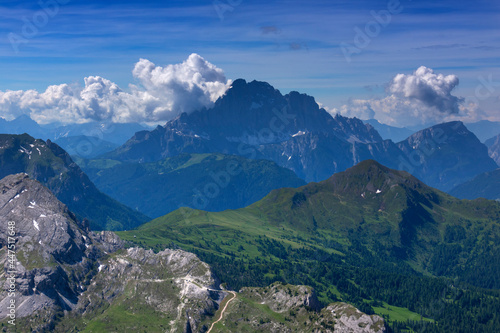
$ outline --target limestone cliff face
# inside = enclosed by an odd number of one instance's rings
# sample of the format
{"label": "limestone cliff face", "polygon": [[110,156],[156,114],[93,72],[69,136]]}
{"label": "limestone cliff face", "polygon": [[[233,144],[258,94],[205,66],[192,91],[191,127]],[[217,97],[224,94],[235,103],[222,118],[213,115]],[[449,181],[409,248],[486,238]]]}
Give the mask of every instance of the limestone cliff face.
{"label": "limestone cliff face", "polygon": [[[6,277],[15,276],[15,286],[16,314],[17,318],[29,317],[34,313],[39,313],[41,321],[46,321],[41,327],[48,330],[53,324],[53,318],[57,312],[74,309],[78,301],[78,297],[90,280],[92,270],[102,250],[95,245],[84,225],[79,224],[72,213],[46,188],[37,181],[28,178],[27,174],[14,174],[6,177],[0,181],[0,261],[2,265],[2,282],[7,283]],[[0,290],[0,321],[7,316],[7,305],[13,297],[7,297],[7,287]]]}
{"label": "limestone cliff face", "polygon": [[[101,262],[97,274],[89,287],[82,295],[74,316],[81,316],[86,320],[91,320],[99,313],[101,322],[113,321],[113,309],[123,307],[129,312],[135,314],[139,312],[152,313],[158,318],[164,318],[162,326],[166,332],[197,332],[204,331],[218,308],[225,293],[217,287],[218,283],[207,264],[199,260],[194,254],[179,250],[173,250],[167,249],[158,253],[140,248],[130,248],[116,253]],[[131,323],[130,330],[138,330],[144,327],[138,318],[137,322]]]}
{"label": "limestone cliff face", "polygon": [[[8,319],[8,306],[12,298],[8,294],[8,277],[15,276],[15,286],[16,318],[18,327],[31,331],[67,331],[70,322],[79,317],[92,321],[97,313],[106,315],[106,309],[121,307],[152,313],[156,316],[169,318],[166,328],[172,332],[184,332],[200,331],[215,312],[225,293],[217,288],[218,282],[211,272],[210,267],[201,261],[193,254],[179,250],[165,250],[157,254],[152,251],[138,248],[123,249],[124,243],[113,232],[92,233],[50,191],[37,181],[31,179],[25,174],[14,174],[6,177],[0,181],[0,259],[3,266],[1,277],[4,284],[0,294],[0,322]],[[15,256],[9,256],[8,246],[14,250]],[[134,299],[133,305],[126,300]]]}
{"label": "limestone cliff face", "polygon": [[335,326],[333,331],[326,331],[324,332],[347,333],[379,333],[386,332],[384,324],[384,320],[380,317],[375,315],[368,315],[360,311],[351,305],[344,303],[333,303],[321,311],[325,318],[332,318],[335,322]]}

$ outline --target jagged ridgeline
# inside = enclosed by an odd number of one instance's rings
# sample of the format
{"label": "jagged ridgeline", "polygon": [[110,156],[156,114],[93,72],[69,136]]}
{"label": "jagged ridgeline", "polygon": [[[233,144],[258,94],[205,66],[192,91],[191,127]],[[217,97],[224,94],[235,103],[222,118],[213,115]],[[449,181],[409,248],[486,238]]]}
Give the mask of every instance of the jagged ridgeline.
{"label": "jagged ridgeline", "polygon": [[124,162],[155,162],[184,153],[191,154],[219,153],[271,160],[283,167],[290,169],[307,182],[325,180],[333,174],[347,169],[364,160],[373,159],[391,168],[408,171],[432,187],[445,191],[481,173],[497,169],[497,164],[488,156],[488,149],[460,122],[451,122],[437,125],[413,134],[399,143],[383,139],[373,127],[356,118],[351,118],[330,114],[316,103],[313,97],[295,92],[284,95],[267,83],[237,79],[226,93],[217,100],[212,108],[198,110],[188,114],[184,113],[151,131],[140,131],[124,144],[115,150],[103,156],[108,159]]}
{"label": "jagged ridgeline", "polygon": [[81,219],[88,219],[92,230],[121,230],[133,228],[149,220],[147,216],[131,209],[100,192],[64,150],[49,140],[45,141],[33,138],[27,134],[17,135],[0,134],[0,178],[17,173],[27,173],[30,177],[39,181],[49,188],[59,200],[65,204]]}
{"label": "jagged ridgeline", "polygon": [[380,316],[365,314],[350,305],[336,302],[323,310],[312,287],[276,284],[267,288],[244,289],[239,293],[221,290],[219,280],[213,273],[210,267],[195,255],[178,249],[164,249],[158,253],[140,248],[124,248],[123,242],[113,233],[108,231],[97,234],[90,231],[42,184],[24,174],[8,175],[0,181],[0,262],[4,268],[3,275],[9,287],[0,290],[0,321],[3,331],[34,332],[206,332],[213,326],[212,332],[234,332],[243,329],[255,332],[303,332],[305,327],[315,332],[333,332],[333,327],[344,330],[353,327],[364,327],[364,333],[385,333],[385,322]]}
{"label": "jagged ridgeline", "polygon": [[[372,160],[367,160],[320,183],[311,183],[298,189],[286,188],[273,191],[263,199],[247,208],[216,213],[185,209],[181,209],[143,225],[136,230],[120,233],[120,236],[142,246],[160,249],[167,245],[173,244],[194,252],[214,267],[217,274],[233,289],[255,285],[264,286],[276,281],[310,285],[320,292],[321,298],[327,302],[338,299],[351,302],[361,308],[395,317],[394,313],[389,314],[388,305],[401,307],[412,313],[404,318],[427,318],[435,320],[439,327],[465,327],[472,329],[478,325],[485,331],[500,323],[497,316],[492,315],[500,305],[497,291],[489,292],[478,288],[498,290],[500,286],[500,203],[486,200],[463,201],[431,188],[406,172],[389,169]],[[478,312],[489,316],[482,322],[478,321]],[[476,298],[479,302],[471,307],[466,303]],[[453,316],[464,319],[454,326]]]}

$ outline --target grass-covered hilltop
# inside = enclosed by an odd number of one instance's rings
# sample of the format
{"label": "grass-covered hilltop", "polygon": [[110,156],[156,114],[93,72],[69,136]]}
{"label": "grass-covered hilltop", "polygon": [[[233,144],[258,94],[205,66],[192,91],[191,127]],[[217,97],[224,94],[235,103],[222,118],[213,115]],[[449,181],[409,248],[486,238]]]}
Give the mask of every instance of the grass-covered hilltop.
{"label": "grass-covered hilltop", "polygon": [[215,213],[182,208],[133,230],[119,233],[122,238],[140,246],[161,250],[166,247],[179,247],[195,253],[212,266],[215,272],[230,289],[238,290],[243,287],[265,287],[276,281],[314,287],[324,304],[340,300],[353,304],[366,313],[377,313],[388,318],[395,332],[407,326],[415,331],[464,332],[491,332],[496,327],[500,327],[500,259],[500,203],[486,200],[460,200],[427,186],[406,172],[391,170],[372,160],[367,160],[322,182],[309,184],[296,189],[285,188],[272,191],[263,199],[245,208]]}

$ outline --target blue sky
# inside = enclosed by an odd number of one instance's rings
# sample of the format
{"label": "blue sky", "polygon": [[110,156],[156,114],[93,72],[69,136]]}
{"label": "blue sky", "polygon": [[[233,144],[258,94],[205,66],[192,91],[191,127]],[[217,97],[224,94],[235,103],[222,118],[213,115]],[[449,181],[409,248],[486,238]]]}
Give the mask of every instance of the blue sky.
{"label": "blue sky", "polygon": [[[454,96],[476,98],[488,119],[497,118],[500,90],[500,3],[493,1],[464,2],[448,1],[400,1],[397,12],[390,14],[390,22],[377,28],[372,13],[385,10],[399,1],[252,1],[245,0],[189,1],[114,1],[43,0],[39,1],[3,1],[0,8],[0,91],[36,89],[42,93],[49,85],[83,83],[83,78],[94,75],[103,77],[126,89],[130,83],[136,83],[131,71],[141,57],[161,66],[180,63],[192,53],[196,53],[225,72],[227,79],[243,78],[267,81],[284,93],[294,89],[312,95],[328,109],[338,108],[352,99],[384,98],[388,82],[398,73],[410,74],[423,65],[445,75],[456,75],[461,82],[453,91]],[[360,46],[348,63],[340,45],[355,45],[356,29],[366,31],[371,25],[374,30],[367,44]],[[477,89],[490,74],[492,82],[499,83],[487,88],[478,98]],[[58,1],[57,9],[53,11],[41,7]],[[29,30],[29,23],[37,23],[36,31]]]}

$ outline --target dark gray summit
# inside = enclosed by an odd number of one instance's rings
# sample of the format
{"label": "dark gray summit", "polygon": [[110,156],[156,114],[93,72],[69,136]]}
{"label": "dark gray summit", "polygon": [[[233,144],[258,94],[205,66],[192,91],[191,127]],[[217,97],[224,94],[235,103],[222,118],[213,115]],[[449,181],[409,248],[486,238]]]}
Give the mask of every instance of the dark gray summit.
{"label": "dark gray summit", "polygon": [[364,160],[373,159],[391,168],[408,171],[433,187],[446,191],[478,174],[495,168],[495,163],[488,156],[485,146],[460,122],[444,123],[418,132],[397,144],[390,140],[384,140],[372,126],[356,118],[349,118],[338,115],[333,116],[319,106],[311,96],[294,92],[284,95],[267,83],[255,81],[250,82],[240,79],[235,81],[223,96],[218,99],[212,108],[199,110],[188,114],[184,113],[151,131],[139,132],[123,145],[105,156],[109,158],[127,162],[151,162],[185,153],[219,153],[239,155],[253,159],[266,159],[292,170],[305,181],[321,181]]}
{"label": "dark gray summit", "polygon": [[[338,115],[333,117],[325,110],[319,107],[313,97],[295,92],[284,95],[267,83],[256,81],[248,82],[238,78],[224,95],[218,99],[212,108],[199,110],[188,114],[184,113],[151,131],[138,132],[128,142],[105,156],[114,159],[132,162],[151,162],[185,153],[221,153],[242,155],[246,157],[269,159],[293,170],[306,181],[321,179],[354,164],[352,148],[352,144],[370,144],[383,142],[382,138],[372,127],[355,118],[348,118]],[[275,157],[275,150],[280,150],[285,143],[298,140],[304,136],[308,142],[317,138],[337,150],[334,155],[341,156],[343,160],[335,164],[329,162],[325,171],[318,174],[309,173],[306,162],[296,167],[283,163],[282,158]],[[304,147],[304,150],[314,151],[315,147]],[[327,160],[333,156],[325,156]],[[362,160],[364,156],[357,158]]]}
{"label": "dark gray summit", "polygon": [[454,121],[433,126],[417,132],[398,144],[405,157],[400,160],[402,166],[427,184],[440,190],[447,191],[481,173],[491,171],[498,167],[494,160],[489,157],[488,150],[473,133],[468,130],[462,122]]}

